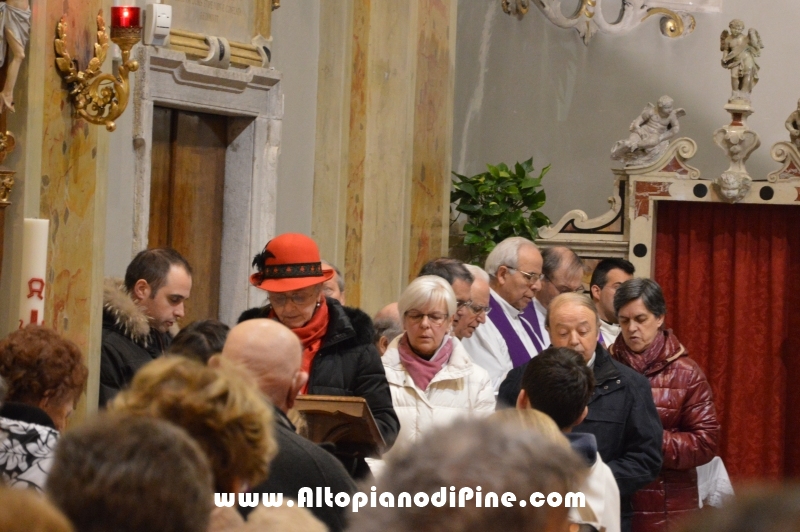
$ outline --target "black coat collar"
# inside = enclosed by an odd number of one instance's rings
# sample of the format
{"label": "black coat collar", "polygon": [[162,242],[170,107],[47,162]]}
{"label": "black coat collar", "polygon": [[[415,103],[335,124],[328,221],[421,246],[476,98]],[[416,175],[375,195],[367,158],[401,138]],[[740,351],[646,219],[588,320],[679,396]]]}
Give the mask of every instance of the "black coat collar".
{"label": "black coat collar", "polygon": [[594,373],[596,384],[597,386],[606,381],[612,379],[617,379],[620,375],[620,371],[615,365],[609,353],[599,341],[595,353]]}

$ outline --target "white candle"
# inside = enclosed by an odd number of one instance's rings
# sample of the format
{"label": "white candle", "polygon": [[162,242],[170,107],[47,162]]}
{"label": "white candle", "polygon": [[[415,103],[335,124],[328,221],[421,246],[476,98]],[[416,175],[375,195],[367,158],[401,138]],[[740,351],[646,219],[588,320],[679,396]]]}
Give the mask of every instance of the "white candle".
{"label": "white candle", "polygon": [[23,230],[22,259],[22,272],[20,292],[19,324],[21,328],[31,323],[44,324],[45,287],[48,242],[49,236],[49,220],[25,218]]}

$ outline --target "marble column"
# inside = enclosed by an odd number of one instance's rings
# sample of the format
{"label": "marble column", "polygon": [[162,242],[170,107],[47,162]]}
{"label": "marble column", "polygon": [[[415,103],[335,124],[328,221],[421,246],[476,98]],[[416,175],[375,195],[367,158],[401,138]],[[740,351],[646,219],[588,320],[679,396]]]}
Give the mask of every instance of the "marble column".
{"label": "marble column", "polygon": [[319,242],[323,255],[344,268],[348,302],[372,313],[395,299],[424,262],[447,253],[455,50],[456,0],[421,0],[417,2],[375,2],[367,0],[349,0],[321,5],[320,47],[314,199],[312,235]]}

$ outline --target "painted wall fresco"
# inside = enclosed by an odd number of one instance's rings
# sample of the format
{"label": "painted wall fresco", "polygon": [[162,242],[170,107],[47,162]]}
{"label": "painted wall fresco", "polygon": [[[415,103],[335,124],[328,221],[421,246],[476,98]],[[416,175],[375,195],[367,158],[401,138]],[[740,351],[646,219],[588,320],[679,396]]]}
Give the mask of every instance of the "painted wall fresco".
{"label": "painted wall fresco", "polygon": [[[68,100],[67,88],[55,68],[55,57],[51,34],[45,33],[45,43],[32,43],[37,46],[46,46],[43,126],[40,216],[50,220],[47,281],[50,287],[46,294],[45,322],[76,343],[85,354],[99,349],[100,286],[96,280],[99,268],[101,279],[103,263],[96,260],[98,246],[102,251],[103,225],[97,222],[105,217],[105,198],[98,195],[97,181],[100,173],[105,179],[105,170],[98,170],[98,128],[73,117],[73,109]],[[90,59],[96,34],[96,16],[102,2],[86,0],[82,2],[46,2],[47,27],[54,31],[59,18],[66,13],[68,22],[68,47],[83,69]]]}

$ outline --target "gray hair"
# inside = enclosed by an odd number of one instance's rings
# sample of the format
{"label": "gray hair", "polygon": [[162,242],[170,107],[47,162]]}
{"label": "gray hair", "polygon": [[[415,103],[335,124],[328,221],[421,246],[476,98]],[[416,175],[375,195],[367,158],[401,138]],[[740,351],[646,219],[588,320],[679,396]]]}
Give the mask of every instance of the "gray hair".
{"label": "gray hair", "polygon": [[639,278],[629,280],[620,285],[615,294],[614,299],[614,310],[617,315],[622,307],[635,300],[641,299],[647,309],[658,318],[666,315],[667,310],[665,300],[660,286],[656,281],[646,278]]}
{"label": "gray hair", "polygon": [[538,249],[534,242],[523,237],[509,237],[498,244],[487,257],[485,264],[485,271],[491,276],[495,276],[500,266],[504,265],[511,268],[516,268],[518,264],[519,251],[522,246],[531,246],[536,249]]}
{"label": "gray hair", "polygon": [[398,301],[398,312],[402,320],[406,312],[412,309],[418,309],[430,304],[438,305],[444,301],[449,316],[453,316],[457,310],[457,306],[456,297],[450,284],[444,279],[438,276],[426,275],[414,279],[403,292]]}
{"label": "gray hair", "polygon": [[555,246],[541,250],[543,262],[542,273],[552,280],[557,272],[562,268],[566,269],[569,275],[579,272],[585,271],[585,265],[575,252],[568,248],[563,246]]}
{"label": "gray hair", "polygon": [[550,326],[550,316],[559,308],[567,304],[573,304],[585,307],[591,311],[596,317],[598,328],[600,323],[599,315],[596,306],[591,298],[588,294],[581,294],[573,292],[566,292],[555,297],[550,303],[547,309],[545,324],[548,329]]}
{"label": "gray hair", "polygon": [[345,292],[345,280],[338,267],[324,259],[321,259],[321,263],[328,266],[332,268],[336,274],[336,281],[340,292]]}
{"label": "gray hair", "polygon": [[465,266],[469,271],[475,279],[481,279],[487,283],[489,282],[490,278],[489,274],[484,270],[480,267],[475,265],[465,264]]}
{"label": "gray hair", "polygon": [[[510,508],[497,503],[497,498],[506,492],[515,494],[517,500],[527,500],[533,492],[558,493],[563,497],[577,488],[586,468],[578,456],[565,444],[555,443],[534,429],[523,427],[517,422],[507,422],[491,419],[476,420],[472,419],[443,427],[438,427],[428,432],[407,452],[388,460],[385,473],[379,478],[376,486],[382,500],[391,496],[392,507],[367,507],[352,516],[351,532],[373,531],[410,532],[420,530],[456,530],[467,532],[498,530],[517,532],[532,530],[545,530],[551,521],[567,522],[567,508],[513,504]],[[419,494],[427,494],[425,498],[444,492],[447,500],[447,489],[454,486],[456,495],[468,488],[473,498],[462,507],[424,505],[413,509],[399,503],[409,495],[416,500]],[[480,507],[475,503],[477,486],[481,489],[480,496],[486,503]]]}

